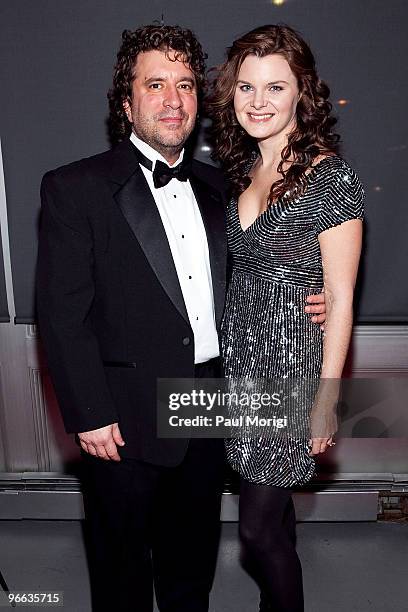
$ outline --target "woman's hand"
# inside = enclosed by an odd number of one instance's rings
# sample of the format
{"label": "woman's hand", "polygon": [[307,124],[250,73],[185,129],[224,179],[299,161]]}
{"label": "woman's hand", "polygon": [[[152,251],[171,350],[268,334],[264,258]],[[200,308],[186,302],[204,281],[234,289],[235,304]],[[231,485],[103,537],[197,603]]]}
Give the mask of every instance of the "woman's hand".
{"label": "woman's hand", "polygon": [[337,407],[340,390],[340,380],[336,379],[320,379],[319,387],[315,397],[312,409],[310,415],[310,434],[309,445],[311,448],[310,456],[325,452],[328,446],[332,446],[336,443],[333,441],[333,437],[338,428]]}
{"label": "woman's hand", "polygon": [[333,440],[332,436],[329,438],[313,438],[309,440],[309,445],[311,448],[309,455],[310,456],[316,455],[320,453],[324,453],[328,447],[334,446],[336,444]]}

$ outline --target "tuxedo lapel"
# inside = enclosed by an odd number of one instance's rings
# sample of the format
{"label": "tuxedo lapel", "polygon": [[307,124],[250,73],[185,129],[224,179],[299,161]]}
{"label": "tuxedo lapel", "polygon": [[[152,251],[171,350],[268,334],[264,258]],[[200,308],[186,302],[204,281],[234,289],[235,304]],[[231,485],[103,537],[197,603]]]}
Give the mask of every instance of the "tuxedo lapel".
{"label": "tuxedo lapel", "polygon": [[216,320],[218,327],[220,324],[224,308],[226,287],[226,269],[227,247],[226,228],[225,211],[223,202],[219,192],[213,189],[211,185],[202,180],[194,171],[194,161],[193,164],[193,173],[190,180],[201,214],[205,228],[208,242]]}
{"label": "tuxedo lapel", "polygon": [[[113,195],[121,211],[163,288],[184,319],[189,322],[188,316],[179,281],[166,234],[155,201],[134,153],[133,145],[129,140],[125,140],[112,151],[108,173],[113,184]],[[226,267],[227,247],[225,214],[224,205],[220,193],[198,175],[193,161],[193,170],[190,182],[200,210],[207,236],[209,252],[216,320],[219,327],[224,308],[226,285]]]}
{"label": "tuxedo lapel", "polygon": [[133,145],[130,141],[119,145],[119,158],[124,157],[121,165],[117,160],[112,166],[112,180],[122,185],[114,193],[114,197],[129,226],[139,243],[149,263],[166,293],[185,320],[189,322],[188,316],[171,252],[165,231],[155,201],[132,149]]}

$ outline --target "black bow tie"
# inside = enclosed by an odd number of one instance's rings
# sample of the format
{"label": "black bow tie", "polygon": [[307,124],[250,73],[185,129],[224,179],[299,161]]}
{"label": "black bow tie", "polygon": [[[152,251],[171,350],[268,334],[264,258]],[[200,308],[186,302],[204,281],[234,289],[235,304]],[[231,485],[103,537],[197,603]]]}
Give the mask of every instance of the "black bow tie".
{"label": "black bow tie", "polygon": [[187,181],[190,175],[191,171],[191,164],[187,161],[183,161],[175,167],[170,167],[166,164],[157,159],[153,173],[153,178],[154,186],[158,188],[162,187],[168,184],[173,177],[180,181]]}
{"label": "black bow tie", "polygon": [[[155,167],[153,173],[153,180],[155,188],[161,188],[168,184],[172,178],[182,181],[187,181],[191,174],[191,161],[183,159],[184,160],[175,167],[171,167],[159,160],[156,161]],[[143,154],[136,146],[135,148],[135,152],[139,162],[151,172],[153,165],[152,161],[145,156]]]}

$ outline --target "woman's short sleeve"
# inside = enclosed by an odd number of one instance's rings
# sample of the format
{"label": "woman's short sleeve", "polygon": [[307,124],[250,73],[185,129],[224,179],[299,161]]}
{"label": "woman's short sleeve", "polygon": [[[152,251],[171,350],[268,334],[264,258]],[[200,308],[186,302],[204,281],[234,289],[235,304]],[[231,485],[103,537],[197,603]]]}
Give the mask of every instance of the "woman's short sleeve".
{"label": "woman's short sleeve", "polygon": [[363,187],[357,175],[346,162],[342,162],[340,167],[333,168],[327,177],[328,183],[317,220],[316,233],[318,234],[330,228],[334,227],[352,219],[363,219],[364,215],[364,192]]}

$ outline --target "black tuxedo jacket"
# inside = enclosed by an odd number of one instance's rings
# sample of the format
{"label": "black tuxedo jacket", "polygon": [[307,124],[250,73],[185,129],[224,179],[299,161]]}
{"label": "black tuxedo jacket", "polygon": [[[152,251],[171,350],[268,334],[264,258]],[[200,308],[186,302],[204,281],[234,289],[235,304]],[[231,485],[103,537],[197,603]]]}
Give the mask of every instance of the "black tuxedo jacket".
{"label": "black tuxedo jacket", "polygon": [[[139,165],[131,142],[127,139],[112,150],[51,171],[44,176],[41,188],[42,202],[37,277],[37,311],[40,333],[67,433],[89,431],[117,421],[126,444],[119,453],[160,465],[176,465],[183,459],[188,443],[187,439],[158,439],[156,431],[156,382],[158,377],[194,377],[194,339],[166,235],[155,202]],[[226,239],[223,182],[220,172],[211,166],[194,160],[191,182],[205,226],[209,248],[217,326],[219,326],[224,306],[226,274]]]}

